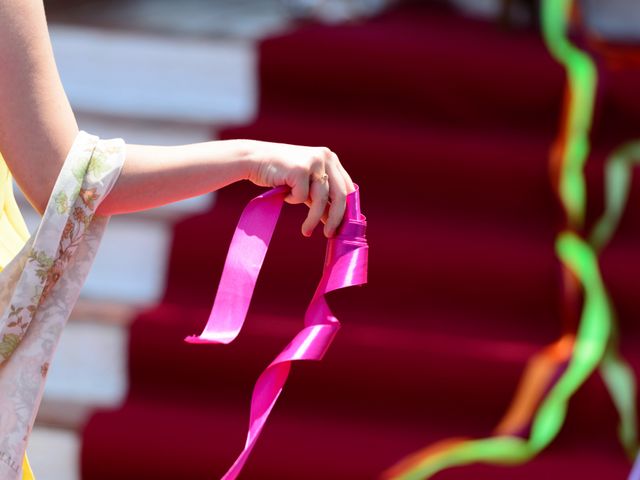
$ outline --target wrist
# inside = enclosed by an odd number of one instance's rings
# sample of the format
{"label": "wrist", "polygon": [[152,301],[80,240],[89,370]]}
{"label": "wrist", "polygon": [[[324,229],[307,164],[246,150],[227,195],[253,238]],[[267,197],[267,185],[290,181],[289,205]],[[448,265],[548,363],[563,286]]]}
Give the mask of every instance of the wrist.
{"label": "wrist", "polygon": [[257,168],[258,163],[256,152],[256,141],[243,139],[236,140],[232,140],[234,145],[236,162],[238,169],[239,180],[249,180],[255,176],[254,172]]}

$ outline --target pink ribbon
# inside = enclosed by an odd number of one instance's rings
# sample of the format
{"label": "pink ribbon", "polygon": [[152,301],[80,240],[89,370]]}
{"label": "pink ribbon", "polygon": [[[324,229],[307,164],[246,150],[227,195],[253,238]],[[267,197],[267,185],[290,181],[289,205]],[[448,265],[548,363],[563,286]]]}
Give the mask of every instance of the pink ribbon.
{"label": "pink ribbon", "polygon": [[[288,377],[291,362],[299,360],[321,360],[331,343],[340,326],[338,319],[333,315],[325,299],[325,294],[337,289],[365,284],[367,280],[368,246],[366,240],[366,218],[360,212],[359,192],[357,186],[355,191],[347,196],[345,217],[337,232],[328,242],[322,277],[305,314],[303,328],[262,373],[255,384],[251,402],[249,429],[244,449],[222,479],[233,480],[239,475]],[[257,279],[285,198],[289,191],[286,187],[278,187],[251,200],[243,211],[233,236],[212,310],[206,326],[200,336],[191,336],[185,339],[188,343],[217,343],[228,344],[236,338],[243,326]]]}

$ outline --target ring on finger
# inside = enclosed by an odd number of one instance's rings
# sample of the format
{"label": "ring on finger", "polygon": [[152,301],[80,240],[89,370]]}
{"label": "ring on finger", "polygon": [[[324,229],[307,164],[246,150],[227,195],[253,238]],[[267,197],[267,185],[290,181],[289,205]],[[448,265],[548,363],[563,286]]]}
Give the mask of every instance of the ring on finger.
{"label": "ring on finger", "polygon": [[327,183],[329,177],[328,174],[324,173],[320,175],[314,175],[313,180],[314,181],[316,181],[322,184]]}

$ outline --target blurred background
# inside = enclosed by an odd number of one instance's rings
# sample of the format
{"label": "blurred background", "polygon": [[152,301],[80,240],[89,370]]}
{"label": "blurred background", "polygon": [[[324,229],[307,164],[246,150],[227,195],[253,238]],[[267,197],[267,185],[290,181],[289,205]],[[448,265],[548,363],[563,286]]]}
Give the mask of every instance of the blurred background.
{"label": "blurred background", "polygon": [[[565,74],[548,52],[540,36],[538,1],[512,0],[93,0],[45,0],[56,61],[81,128],[102,137],[122,137],[128,142],[172,145],[222,138],[248,138],[331,147],[362,188],[363,209],[369,220],[370,285],[336,294],[331,301],[344,326],[323,363],[297,367],[242,477],[252,479],[369,479],[405,456],[441,438],[488,435],[508,406],[528,358],[562,334],[560,266],[554,254],[554,240],[563,218],[550,182],[549,153],[560,124]],[[28,451],[38,480],[63,480],[219,478],[244,444],[251,389],[259,373],[295,333],[321,272],[324,242],[319,233],[310,241],[298,235],[305,208],[287,207],[273,241],[245,330],[231,347],[203,347],[183,344],[184,336],[200,332],[207,318],[233,228],[246,201],[260,190],[247,185],[234,185],[222,191],[150,211],[112,218],[81,299],[63,335]],[[531,464],[513,468],[479,466],[448,471],[436,478],[626,478],[630,465],[616,439],[617,415],[600,379],[592,378],[572,400],[567,422],[556,442]],[[587,166],[589,220],[602,211],[602,163],[611,148],[639,133],[638,71],[611,67],[604,76],[592,137],[593,152]],[[636,271],[640,265],[640,185],[633,181],[629,207],[616,238],[603,254],[600,264],[620,319],[623,352],[634,368],[640,366]],[[600,37],[627,46],[640,40],[640,4],[634,0],[580,1],[584,25]],[[32,231],[39,219],[32,211],[26,215]]]}

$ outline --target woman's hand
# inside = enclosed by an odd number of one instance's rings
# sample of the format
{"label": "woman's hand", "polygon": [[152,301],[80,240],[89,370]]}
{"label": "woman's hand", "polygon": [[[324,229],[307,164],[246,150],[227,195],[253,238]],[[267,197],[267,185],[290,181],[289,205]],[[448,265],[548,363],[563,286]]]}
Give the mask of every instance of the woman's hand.
{"label": "woman's hand", "polygon": [[306,203],[309,207],[309,212],[302,226],[302,234],[309,237],[321,220],[325,222],[324,235],[330,238],[335,232],[344,216],[347,194],[355,190],[354,184],[335,153],[324,147],[309,147],[257,141],[247,141],[249,159],[246,178],[258,186],[275,187],[285,185],[291,187],[291,192],[286,201],[293,204]]}

